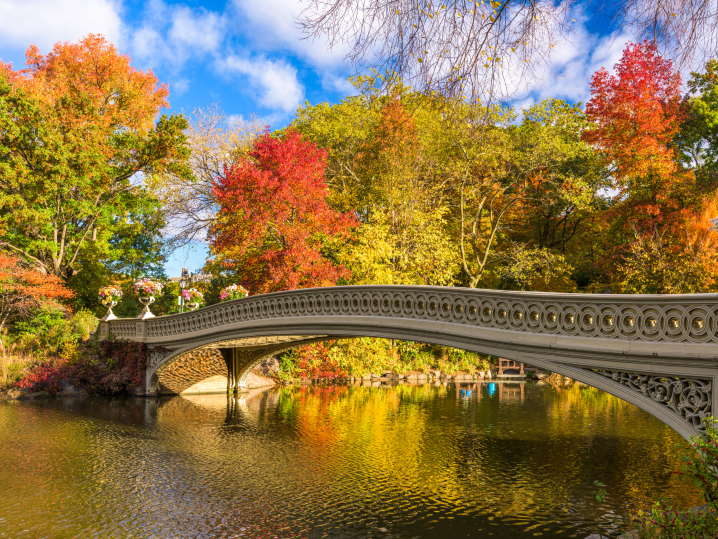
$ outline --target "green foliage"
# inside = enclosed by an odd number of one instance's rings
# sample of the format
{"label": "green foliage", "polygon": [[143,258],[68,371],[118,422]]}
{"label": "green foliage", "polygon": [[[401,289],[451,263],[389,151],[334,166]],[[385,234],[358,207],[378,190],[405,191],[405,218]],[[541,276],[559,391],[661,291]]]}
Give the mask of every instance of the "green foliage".
{"label": "green foliage", "polygon": [[[365,337],[360,338],[326,342],[319,345],[307,346],[294,349],[279,355],[280,367],[280,379],[312,378],[311,373],[339,372],[354,376],[360,376],[390,372],[402,374],[413,372],[427,373],[431,370],[439,370],[446,373],[463,372],[473,373],[478,370],[488,370],[490,363],[486,357],[475,353],[448,347],[430,345],[408,341],[395,341]],[[320,355],[313,350],[320,347],[323,351]]]}
{"label": "green foliage", "polygon": [[595,495],[596,500],[600,502],[601,503],[603,503],[606,497],[607,493],[608,492],[604,489],[605,485],[597,480],[594,481],[594,486],[598,488],[599,490],[594,493]]}
{"label": "green foliage", "polygon": [[67,346],[89,338],[90,333],[96,329],[98,322],[94,314],[88,311],[80,311],[68,317],[62,310],[42,310],[26,320],[16,323],[10,341],[15,343],[19,351],[41,358],[59,356]]}
{"label": "green foliage", "polygon": [[[675,449],[679,459],[679,470],[671,472],[680,475],[684,480],[693,484],[704,494],[707,504],[703,509],[696,511],[675,509],[663,500],[656,501],[651,509],[650,515],[640,510],[636,515],[630,515],[625,519],[627,530],[623,535],[626,539],[707,539],[718,536],[718,427],[718,418],[706,417],[703,423],[704,429],[700,435],[692,436],[690,449],[683,444],[676,444]],[[607,495],[604,485],[598,481],[594,481],[595,486],[600,488],[595,497],[599,502],[603,503]]]}

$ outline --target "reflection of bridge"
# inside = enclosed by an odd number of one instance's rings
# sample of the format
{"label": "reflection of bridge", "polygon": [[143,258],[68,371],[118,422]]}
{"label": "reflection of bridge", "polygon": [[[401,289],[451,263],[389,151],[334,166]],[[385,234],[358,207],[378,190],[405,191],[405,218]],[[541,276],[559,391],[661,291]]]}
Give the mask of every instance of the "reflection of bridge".
{"label": "reflection of bridge", "polygon": [[408,340],[449,346],[514,359],[579,380],[629,401],[662,420],[684,436],[696,433],[700,420],[716,408],[718,396],[712,390],[718,371],[718,295],[607,295],[516,292],[439,287],[403,286],[353,286],[289,291],[250,297],[211,306],[189,313],[146,319],[117,319],[101,323],[99,334],[143,342],[152,347],[169,349],[151,353],[144,388],[145,394],[156,394],[159,374],[176,360],[197,349],[218,348],[225,361],[231,387],[243,389],[249,371],[265,357],[297,345],[329,339],[365,336]]}

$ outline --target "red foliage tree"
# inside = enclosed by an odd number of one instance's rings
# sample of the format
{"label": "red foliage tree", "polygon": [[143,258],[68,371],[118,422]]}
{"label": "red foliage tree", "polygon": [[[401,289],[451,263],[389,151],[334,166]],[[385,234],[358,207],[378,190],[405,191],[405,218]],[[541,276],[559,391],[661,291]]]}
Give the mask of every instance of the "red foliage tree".
{"label": "red foliage tree", "polygon": [[612,75],[604,68],[595,73],[591,81],[591,98],[586,107],[586,116],[594,125],[584,133],[584,139],[599,149],[606,156],[620,199],[625,201],[621,208],[622,213],[631,213],[633,217],[631,225],[644,229],[649,225],[658,225],[669,217],[676,218],[681,212],[677,205],[681,198],[679,193],[689,176],[679,163],[671,144],[679,130],[685,115],[680,93],[681,81],[680,74],[674,70],[671,62],[660,56],[654,44],[648,42],[640,44],[629,44],[615,69],[616,75]]}
{"label": "red foliage tree", "polygon": [[19,258],[9,255],[0,253],[0,330],[2,330],[7,322],[27,315],[34,309],[41,307],[60,307],[58,300],[72,297],[74,293],[65,287],[60,278],[54,275],[49,275],[26,267]]}
{"label": "red foliage tree", "polygon": [[337,279],[348,276],[348,269],[335,264],[324,256],[322,251],[332,242],[347,238],[357,223],[353,215],[340,213],[331,209],[326,202],[328,191],[325,179],[326,152],[309,142],[303,141],[300,134],[291,130],[280,139],[265,135],[258,140],[247,159],[226,170],[224,176],[218,179],[215,192],[220,208],[216,222],[210,233],[212,250],[221,266],[234,272],[241,283],[253,293],[333,285]]}

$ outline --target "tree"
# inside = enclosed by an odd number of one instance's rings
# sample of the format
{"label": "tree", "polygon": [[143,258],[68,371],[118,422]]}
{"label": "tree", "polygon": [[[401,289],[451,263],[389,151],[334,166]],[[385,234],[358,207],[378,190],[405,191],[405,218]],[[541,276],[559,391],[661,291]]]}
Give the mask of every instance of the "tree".
{"label": "tree", "polygon": [[590,159],[591,149],[580,141],[580,131],[584,122],[579,108],[557,100],[548,99],[529,108],[519,125],[515,125],[516,112],[495,107],[488,122],[479,107],[457,103],[446,115],[452,119],[447,125],[446,138],[453,143],[452,158],[446,160],[445,171],[448,187],[452,190],[455,202],[452,227],[457,238],[465,281],[468,286],[477,288],[488,268],[502,258],[495,253],[498,242],[508,239],[510,217],[530,205],[543,207],[554,212],[553,218],[557,218],[562,211],[586,206],[591,193],[582,163]]}
{"label": "tree", "polygon": [[65,287],[60,279],[53,275],[46,275],[31,268],[27,268],[19,258],[5,253],[0,253],[0,331],[5,327],[6,323],[27,316],[34,310],[42,307],[49,308],[62,308],[57,300],[72,298],[73,292]]}
{"label": "tree", "polygon": [[710,141],[710,66],[705,78],[694,74],[691,87],[702,92],[701,97],[685,100],[680,93],[680,76],[670,61],[662,58],[653,43],[627,45],[613,77],[604,69],[596,73],[591,81],[592,97],[586,108],[586,115],[593,123],[583,137],[600,150],[618,193],[606,215],[610,226],[604,262],[615,286],[622,291],[670,293],[706,291],[715,286],[715,262],[718,258],[718,246],[710,219],[715,216],[716,194],[709,181],[696,183],[692,167],[702,167],[701,156],[710,156],[700,141]]}
{"label": "tree", "polygon": [[352,282],[358,284],[425,284],[442,285],[454,283],[458,269],[457,253],[447,228],[448,201],[442,189],[441,179],[436,176],[436,157],[429,147],[442,117],[432,104],[433,98],[416,93],[400,83],[394,85],[389,94],[379,93],[369,77],[357,77],[352,80],[360,93],[332,106],[321,104],[300,109],[293,125],[309,140],[326,149],[328,156],[326,173],[330,192],[328,199],[330,205],[341,211],[354,210],[362,226],[339,251],[338,257],[352,272]]}
{"label": "tree", "polygon": [[217,183],[216,194],[220,211],[210,231],[211,250],[216,257],[215,263],[220,269],[234,273],[240,282],[254,294],[281,290],[332,285],[340,278],[348,278],[348,271],[325,256],[325,251],[334,241],[346,239],[357,223],[353,215],[334,211],[326,203],[327,189],[324,173],[326,165],[326,152],[303,140],[299,133],[290,130],[281,139],[265,135],[258,139],[248,157],[227,168]]}
{"label": "tree", "polygon": [[596,21],[589,24],[604,33],[606,24],[598,24],[597,18],[606,19],[615,36],[627,33],[656,43],[663,53],[675,58],[681,67],[690,67],[696,60],[712,58],[718,51],[718,35],[715,31],[718,15],[714,5],[707,0],[692,2],[677,2],[665,0],[623,0],[616,2],[578,5],[574,0],[546,0],[461,0],[444,4],[427,0],[392,0],[388,2],[373,0],[311,0],[300,16],[300,24],[309,39],[327,39],[329,47],[341,46],[349,49],[345,58],[361,70],[368,67],[388,75],[384,80],[388,86],[395,75],[422,92],[436,91],[447,96],[467,96],[474,102],[482,98],[485,103],[504,102],[513,94],[542,79],[551,71],[552,52],[555,46],[569,45],[577,36],[575,17],[577,9]]}
{"label": "tree", "polygon": [[616,76],[610,75],[604,67],[593,75],[591,82],[591,99],[586,106],[586,116],[593,124],[584,132],[584,140],[601,149],[605,156],[615,179],[614,186],[621,194],[655,200],[668,194],[665,190],[672,178],[677,180],[681,172],[672,143],[680,128],[685,115],[680,96],[681,79],[670,61],[660,56],[655,45],[647,42],[642,44],[628,44],[619,63],[615,66]]}
{"label": "tree", "polygon": [[32,262],[38,270],[67,279],[80,270],[82,258],[102,258],[108,255],[118,216],[132,213],[147,194],[138,183],[136,175],[164,171],[190,175],[185,163],[189,153],[183,132],[187,122],[182,116],[162,117],[155,123],[159,110],[167,105],[168,88],[158,84],[153,72],[144,73],[131,67],[129,57],[122,55],[101,36],[89,35],[76,44],[58,43],[47,56],[42,56],[34,45],[27,50],[27,68],[16,72],[9,64],[0,64],[0,245]]}
{"label": "tree", "polygon": [[185,132],[191,153],[188,164],[193,172],[191,176],[171,170],[150,175],[147,179],[148,188],[162,203],[162,212],[168,224],[167,232],[174,247],[181,247],[195,241],[204,241],[219,207],[215,195],[214,187],[217,179],[223,175],[225,166],[230,167],[246,156],[257,136],[261,134],[265,127],[254,117],[247,121],[240,118],[228,119],[217,104],[204,108],[197,108],[189,118],[189,126]]}

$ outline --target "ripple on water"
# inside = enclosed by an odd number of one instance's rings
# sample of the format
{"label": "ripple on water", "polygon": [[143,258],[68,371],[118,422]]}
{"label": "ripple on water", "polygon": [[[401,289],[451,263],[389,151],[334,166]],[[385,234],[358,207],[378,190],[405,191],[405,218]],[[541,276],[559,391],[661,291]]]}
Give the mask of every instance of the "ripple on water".
{"label": "ripple on water", "polygon": [[[600,529],[611,532],[611,521],[623,506],[647,507],[653,497],[665,496],[680,506],[698,503],[695,490],[676,486],[676,478],[663,473],[674,461],[672,446],[681,438],[649,415],[600,391],[580,385],[559,388],[534,384],[479,385],[458,387],[400,386],[389,388],[276,388],[248,398],[228,399],[225,395],[164,398],[157,400],[100,398],[0,404],[0,537],[109,537],[157,538],[364,537],[439,538],[456,536],[529,537],[583,537]],[[613,504],[597,505],[592,493],[595,478],[607,484]]]}

